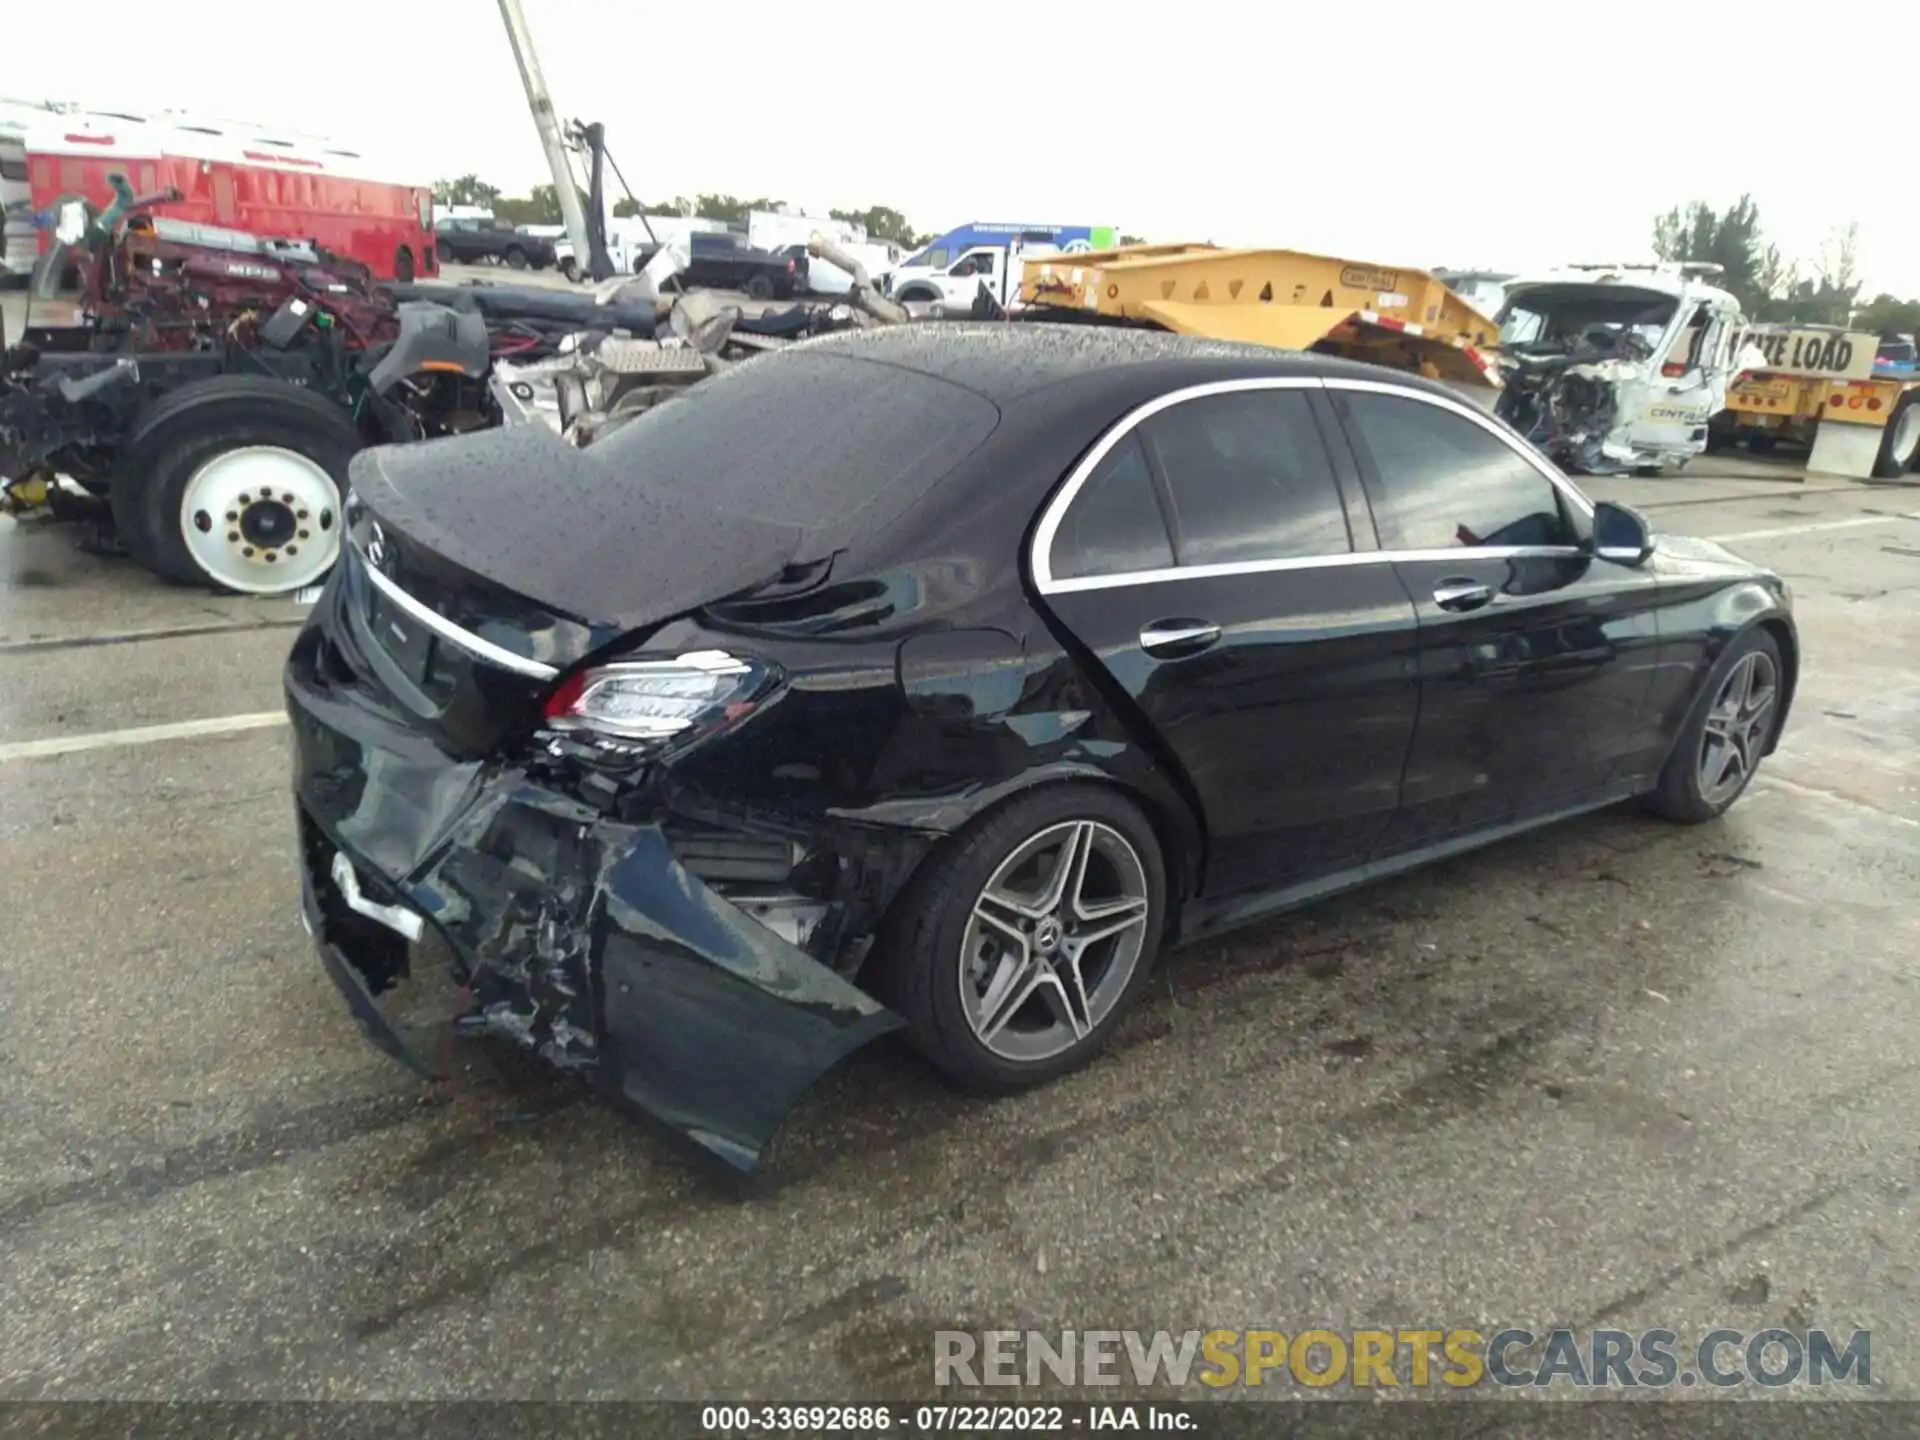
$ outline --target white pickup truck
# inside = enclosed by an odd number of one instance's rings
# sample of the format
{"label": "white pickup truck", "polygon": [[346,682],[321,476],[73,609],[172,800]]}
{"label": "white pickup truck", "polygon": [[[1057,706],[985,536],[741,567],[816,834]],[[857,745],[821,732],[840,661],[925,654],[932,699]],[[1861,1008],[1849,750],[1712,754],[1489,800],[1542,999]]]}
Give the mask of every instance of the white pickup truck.
{"label": "white pickup truck", "polygon": [[1064,253],[1058,244],[1014,239],[1006,243],[973,245],[940,268],[907,265],[891,271],[888,289],[890,297],[900,303],[935,303],[948,310],[968,310],[982,287],[1002,307],[1009,310],[1021,308],[1020,291],[1024,263]]}

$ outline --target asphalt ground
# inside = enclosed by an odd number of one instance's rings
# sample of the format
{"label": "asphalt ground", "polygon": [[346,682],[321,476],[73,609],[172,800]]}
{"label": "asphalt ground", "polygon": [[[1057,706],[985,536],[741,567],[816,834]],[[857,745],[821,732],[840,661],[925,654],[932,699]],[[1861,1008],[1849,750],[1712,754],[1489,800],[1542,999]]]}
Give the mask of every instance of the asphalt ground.
{"label": "asphalt ground", "polygon": [[[1919,1126],[1920,869],[1920,490],[1801,480],[1790,468],[1706,457],[1680,479],[1592,484],[1645,507],[1660,527],[1719,537],[1791,579],[1803,628],[1805,675],[1784,746],[1725,820],[1686,830],[1615,810],[1388,882],[1179,956],[1095,1066],[1035,1094],[994,1103],[956,1097],[899,1046],[859,1054],[802,1103],[753,1181],[730,1182],[518,1055],[463,1041],[453,1091],[429,1091],[366,1045],[311,953],[300,923],[278,670],[300,607],[182,590],[77,550],[67,529],[0,520],[0,1328],[0,1398],[865,1398],[926,1394],[935,1328],[1549,1327],[1870,1329],[1875,1397],[1920,1398]],[[144,728],[186,722],[206,733],[156,740]]]}

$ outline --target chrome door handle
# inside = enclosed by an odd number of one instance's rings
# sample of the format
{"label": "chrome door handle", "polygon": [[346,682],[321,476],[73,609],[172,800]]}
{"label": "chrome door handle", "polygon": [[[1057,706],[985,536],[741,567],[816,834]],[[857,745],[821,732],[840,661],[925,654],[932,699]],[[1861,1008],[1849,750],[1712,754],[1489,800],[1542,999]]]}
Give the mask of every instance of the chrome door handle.
{"label": "chrome door handle", "polygon": [[1143,628],[1139,636],[1140,645],[1148,654],[1163,658],[1172,658],[1197,653],[1209,647],[1219,639],[1222,632],[1219,626],[1205,621],[1180,619],[1155,622]]}
{"label": "chrome door handle", "polygon": [[1490,602],[1493,597],[1493,590],[1487,585],[1466,579],[1448,579],[1440,582],[1433,591],[1433,600],[1440,608],[1452,611],[1466,611],[1476,609]]}

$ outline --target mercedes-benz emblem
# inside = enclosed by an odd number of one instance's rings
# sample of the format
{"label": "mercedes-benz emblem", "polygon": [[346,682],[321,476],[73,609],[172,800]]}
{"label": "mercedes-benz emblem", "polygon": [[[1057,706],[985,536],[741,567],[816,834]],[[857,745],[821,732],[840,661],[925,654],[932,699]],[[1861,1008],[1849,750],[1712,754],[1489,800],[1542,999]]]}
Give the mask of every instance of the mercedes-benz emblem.
{"label": "mercedes-benz emblem", "polygon": [[377,523],[370,528],[366,549],[367,560],[375,567],[385,567],[389,554],[383,530]]}

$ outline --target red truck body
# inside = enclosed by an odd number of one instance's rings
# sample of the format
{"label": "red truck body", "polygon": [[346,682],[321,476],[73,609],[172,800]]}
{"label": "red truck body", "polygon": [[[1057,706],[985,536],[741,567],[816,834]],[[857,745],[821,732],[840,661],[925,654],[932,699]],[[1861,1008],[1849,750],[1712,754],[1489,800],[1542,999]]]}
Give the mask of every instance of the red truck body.
{"label": "red truck body", "polygon": [[108,175],[122,173],[138,195],[176,188],[183,199],[156,208],[157,216],[247,232],[256,236],[307,240],[366,265],[378,279],[407,281],[437,274],[431,186],[390,175],[359,153],[328,141],[173,113],[152,117],[114,112],[49,111],[27,124],[24,142],[33,208],[44,211],[63,195],[80,195],[102,209],[112,198]]}

